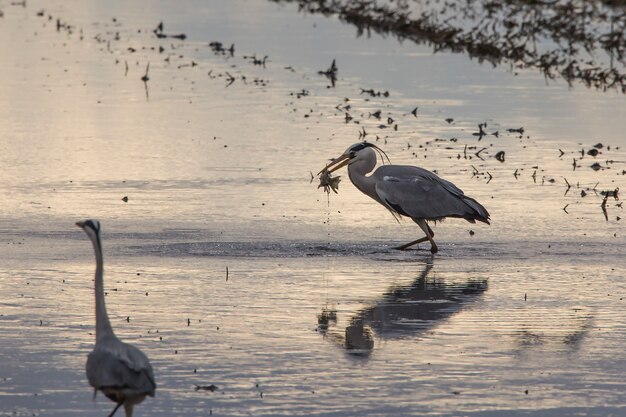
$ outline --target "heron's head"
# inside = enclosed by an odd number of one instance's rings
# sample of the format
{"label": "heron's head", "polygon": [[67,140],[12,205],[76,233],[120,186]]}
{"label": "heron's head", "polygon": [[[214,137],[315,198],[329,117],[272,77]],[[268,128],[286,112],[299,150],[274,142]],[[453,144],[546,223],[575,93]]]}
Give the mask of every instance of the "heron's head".
{"label": "heron's head", "polygon": [[100,228],[100,223],[98,220],[88,219],[89,220],[81,221],[77,222],[76,225],[84,230],[87,235],[93,240],[99,238]]}
{"label": "heron's head", "polygon": [[354,144],[347,148],[344,153],[330,162],[320,173],[326,170],[330,172],[333,172],[341,168],[346,165],[350,165],[362,162],[366,162],[373,167],[376,162],[376,152],[386,157],[385,152],[377,146],[368,142],[363,142]]}

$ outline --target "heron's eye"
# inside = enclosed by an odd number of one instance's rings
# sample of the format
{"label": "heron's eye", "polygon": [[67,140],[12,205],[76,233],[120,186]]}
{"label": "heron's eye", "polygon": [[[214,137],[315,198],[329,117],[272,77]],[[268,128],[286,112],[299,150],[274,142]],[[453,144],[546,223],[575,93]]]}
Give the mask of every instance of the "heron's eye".
{"label": "heron's eye", "polygon": [[100,228],[100,224],[99,221],[95,220],[89,220],[84,224],[88,227],[89,227],[95,231],[95,232],[99,232]]}
{"label": "heron's eye", "polygon": [[356,155],[357,154],[353,151],[352,150],[349,154],[349,158],[351,159],[355,157]]}

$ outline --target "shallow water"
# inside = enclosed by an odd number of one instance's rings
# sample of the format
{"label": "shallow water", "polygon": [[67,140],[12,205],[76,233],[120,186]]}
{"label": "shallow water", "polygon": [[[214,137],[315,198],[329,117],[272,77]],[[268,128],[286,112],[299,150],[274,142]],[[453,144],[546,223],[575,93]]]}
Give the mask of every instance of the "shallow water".
{"label": "shallow water", "polygon": [[[0,54],[11,58],[0,67],[3,90],[0,96],[0,199],[0,339],[0,415],[106,415],[113,405],[101,396],[94,402],[83,371],[86,356],[93,344],[92,246],[73,222],[93,216],[103,222],[108,312],[118,335],[145,350],[155,367],[158,393],[137,408],[136,415],[354,415],[620,415],[624,413],[624,258],[623,209],[619,200],[607,199],[605,220],[600,192],[624,187],[626,160],[622,95],[545,82],[540,75],[482,66],[460,55],[432,54],[428,48],[377,37],[356,39],[354,29],[331,18],[299,15],[294,7],[258,1],[188,2],[174,9],[169,3],[111,2],[105,9],[76,2],[28,2],[27,7],[0,2]],[[362,129],[388,153],[393,163],[416,164],[436,171],[485,204],[492,216],[491,227],[452,220],[435,225],[440,253],[432,257],[426,249],[397,252],[391,247],[415,239],[419,229],[409,221],[397,224],[389,214],[351,186],[344,171],[338,194],[327,197],[310,177],[359,138]],[[156,40],[151,32],[162,19],[168,34],[186,33],[187,40]],[[218,56],[207,46],[212,40],[235,45],[235,57]],[[336,58],[340,76],[334,89],[317,71],[327,69]],[[474,137],[479,122],[500,136]],[[368,97],[360,88],[389,92],[389,97]],[[603,146],[596,157],[580,153],[600,142]],[[195,385],[218,385],[216,392],[195,391]],[[268,57],[265,68],[244,57]],[[147,91],[141,79],[150,61]],[[506,152],[505,163],[493,158],[500,149]],[[56,30],[56,18],[73,28]],[[227,72],[237,79],[227,87]],[[381,121],[369,115],[381,109]],[[506,132],[524,126],[524,133]]]}

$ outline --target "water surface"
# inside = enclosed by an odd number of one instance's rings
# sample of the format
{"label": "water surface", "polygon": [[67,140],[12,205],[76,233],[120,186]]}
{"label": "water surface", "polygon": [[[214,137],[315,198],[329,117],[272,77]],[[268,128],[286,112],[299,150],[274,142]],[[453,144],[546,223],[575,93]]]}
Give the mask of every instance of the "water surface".
{"label": "water surface", "polygon": [[[30,2],[24,7],[0,2],[0,54],[10,58],[0,67],[3,89],[1,96],[0,251],[0,415],[104,416],[113,406],[101,396],[94,402],[84,374],[85,357],[93,345],[93,256],[91,246],[74,221],[92,217],[102,220],[109,313],[118,336],[142,348],[154,362],[158,393],[137,408],[136,415],[394,415],[621,415],[624,411],[624,238],[621,200],[608,198],[604,217],[601,191],[625,189],[623,96],[545,81],[539,73],[508,71],[380,36],[356,37],[355,29],[332,18],[297,14],[297,8],[259,1],[152,3],[86,5],[81,2]],[[359,138],[364,130],[396,163],[423,165],[457,184],[491,211],[492,226],[449,220],[435,227],[440,253],[432,258],[426,248],[399,253],[391,247],[415,239],[419,229],[406,220],[400,224],[343,178],[337,195],[326,196],[310,177]],[[152,31],[162,19],[167,34],[185,33],[188,39],[155,39]],[[340,72],[335,88],[318,71],[327,69],[335,58]],[[216,40],[235,47],[234,57],[216,52],[208,45]],[[486,122],[489,135],[478,139],[478,124]],[[213,393],[195,389],[195,385],[218,385]],[[360,89],[390,93],[371,97]],[[586,152],[602,142],[595,158]],[[142,83],[148,61],[150,81]],[[505,150],[504,163],[493,157]]]}

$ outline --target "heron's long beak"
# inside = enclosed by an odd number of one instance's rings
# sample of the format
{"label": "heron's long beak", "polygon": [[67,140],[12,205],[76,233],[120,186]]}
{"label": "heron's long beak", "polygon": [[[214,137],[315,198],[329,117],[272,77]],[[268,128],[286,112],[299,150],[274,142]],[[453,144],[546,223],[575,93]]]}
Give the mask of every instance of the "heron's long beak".
{"label": "heron's long beak", "polygon": [[318,175],[325,171],[331,172],[331,173],[341,168],[349,163],[350,159],[350,155],[348,154],[344,154],[339,157],[334,159],[323,169],[318,173]]}

